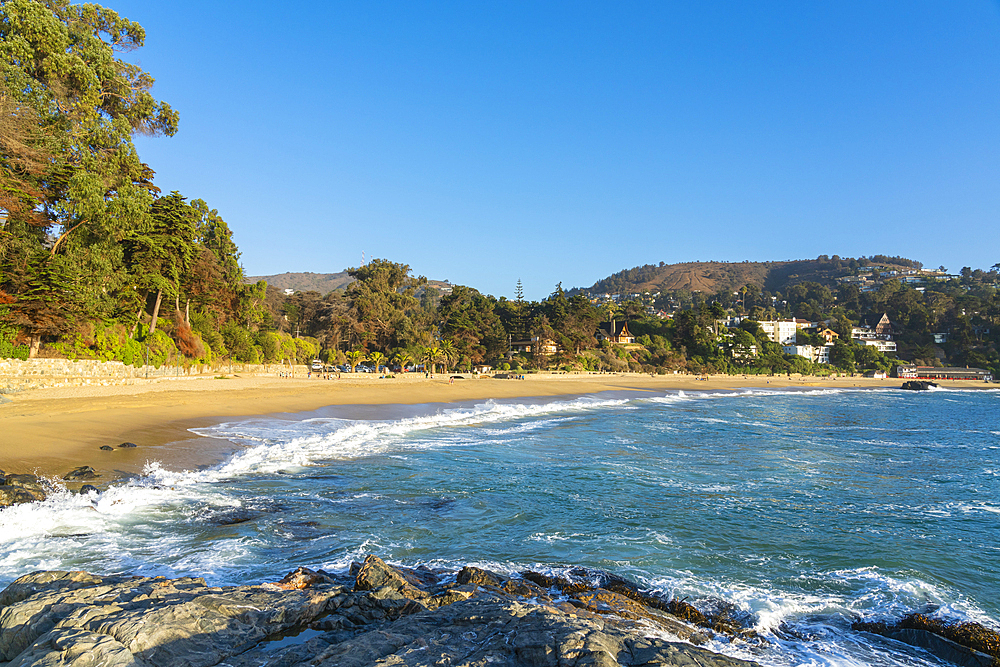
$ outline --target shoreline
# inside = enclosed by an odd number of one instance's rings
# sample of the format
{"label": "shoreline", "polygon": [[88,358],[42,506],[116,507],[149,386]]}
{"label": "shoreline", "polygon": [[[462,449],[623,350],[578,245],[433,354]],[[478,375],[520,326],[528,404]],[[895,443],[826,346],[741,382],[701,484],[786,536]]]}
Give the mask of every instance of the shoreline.
{"label": "shoreline", "polygon": [[[219,376],[156,379],[137,384],[113,386],[78,386],[28,390],[13,395],[0,406],[0,469],[8,473],[32,473],[59,478],[77,466],[90,465],[101,475],[100,484],[141,473],[148,460],[173,470],[203,468],[220,462],[239,447],[233,442],[193,434],[189,429],[214,425],[233,418],[298,415],[329,407],[353,406],[360,418],[379,419],[395,405],[444,405],[474,401],[585,396],[603,392],[732,391],[757,388],[844,389],[898,389],[903,381],[898,379],[741,376],[704,376],[682,375],[652,376],[641,374],[531,374],[522,379],[468,378],[451,381],[446,373],[431,379],[417,373],[382,379],[375,375],[345,374],[340,379]],[[984,384],[970,381],[944,381],[941,386],[954,389],[983,389]],[[137,448],[118,448],[123,441],[137,443]],[[100,446],[111,446],[114,452],[101,451]]]}

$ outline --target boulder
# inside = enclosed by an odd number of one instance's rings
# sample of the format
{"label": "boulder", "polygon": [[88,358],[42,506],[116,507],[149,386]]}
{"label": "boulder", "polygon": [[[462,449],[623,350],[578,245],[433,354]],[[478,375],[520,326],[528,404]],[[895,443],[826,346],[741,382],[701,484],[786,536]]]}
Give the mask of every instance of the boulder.
{"label": "boulder", "polygon": [[282,579],[273,585],[284,590],[300,590],[312,587],[317,584],[335,584],[335,580],[321,571],[317,572],[303,566],[288,574]]}
{"label": "boulder", "polygon": [[115,451],[114,448],[108,445],[100,446],[100,450],[105,451]]}
{"label": "boulder", "polygon": [[120,448],[135,448],[138,446],[134,443],[130,442],[124,442],[120,444],[117,446]]}
{"label": "boulder", "polygon": [[0,508],[7,507],[17,504],[32,502],[44,498],[38,498],[31,492],[25,489],[15,487],[3,486],[0,489]]}
{"label": "boulder", "polygon": [[90,466],[81,466],[71,471],[64,476],[62,480],[70,481],[89,480],[98,478],[101,476]]}
{"label": "boulder", "polygon": [[911,613],[894,623],[874,622],[854,622],[851,629],[878,634],[925,649],[939,658],[963,667],[994,667],[1000,663],[1000,633],[975,622],[951,623],[931,618],[919,613]]}
{"label": "boulder", "polygon": [[5,485],[44,493],[46,489],[45,481],[34,474],[8,474],[3,477]]}
{"label": "boulder", "polygon": [[912,381],[907,381],[902,384],[901,389],[917,391],[926,391],[939,386],[935,383],[930,381],[926,381],[910,380]]}
{"label": "boulder", "polygon": [[85,484],[80,488],[79,492],[81,495],[86,494],[92,492],[100,493],[100,489],[93,485],[89,484]]}
{"label": "boulder", "polygon": [[428,597],[427,593],[419,589],[408,580],[401,571],[388,565],[375,555],[369,555],[364,562],[357,573],[355,587],[355,591],[373,591],[384,588],[389,588],[399,592],[405,597],[412,599],[420,599]]}
{"label": "boulder", "polygon": [[32,502],[45,500],[47,496],[46,486],[41,478],[30,474],[6,474],[0,477],[0,508],[22,503]]}

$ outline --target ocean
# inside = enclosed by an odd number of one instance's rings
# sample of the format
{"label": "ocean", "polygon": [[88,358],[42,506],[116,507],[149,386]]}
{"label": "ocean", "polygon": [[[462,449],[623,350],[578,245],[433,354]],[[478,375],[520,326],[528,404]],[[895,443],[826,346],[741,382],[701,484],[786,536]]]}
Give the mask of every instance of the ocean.
{"label": "ocean", "polygon": [[331,408],[290,418],[249,418],[194,431],[199,435],[227,438],[238,446],[231,458],[209,469],[176,473],[149,461],[144,475],[93,494],[55,493],[48,501],[0,510],[0,587],[35,569],[66,569],[167,576],[196,575],[218,585],[274,581],[299,566],[342,571],[371,552],[394,564],[460,568],[466,563],[506,573],[532,569],[556,573],[577,565],[604,569],[707,609],[726,604],[763,638],[759,643],[715,639],[707,648],[767,665],[947,665],[919,649],[850,629],[853,621],[893,620],[910,611],[1000,628],[1000,392],[993,390],[755,390],[727,392],[642,392],[448,405]]}

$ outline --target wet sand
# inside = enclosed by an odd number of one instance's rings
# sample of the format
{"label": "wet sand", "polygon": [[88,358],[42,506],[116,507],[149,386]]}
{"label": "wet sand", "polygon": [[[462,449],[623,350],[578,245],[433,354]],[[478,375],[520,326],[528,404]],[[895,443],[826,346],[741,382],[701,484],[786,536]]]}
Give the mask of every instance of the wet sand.
{"label": "wet sand", "polygon": [[[340,379],[256,377],[228,377],[166,378],[125,386],[94,386],[39,389],[15,394],[0,407],[0,469],[10,472],[27,472],[60,477],[78,465],[92,465],[102,476],[102,482],[141,472],[147,461],[158,461],[169,469],[194,469],[219,462],[237,446],[230,442],[197,436],[188,429],[215,424],[233,417],[302,413],[329,406],[367,406],[362,412],[372,418],[391,418],[393,405],[440,404],[496,399],[585,395],[609,391],[660,392],[671,390],[700,391],[736,391],[744,388],[821,387],[899,388],[899,379],[712,376],[707,380],[688,375],[651,376],[638,374],[538,374],[519,379],[468,378],[449,381],[447,374],[425,379],[424,374],[407,374],[381,380],[377,375],[345,374]],[[983,388],[982,382],[941,382],[945,387]],[[118,448],[123,441],[137,443],[138,448]],[[113,452],[99,450],[103,444],[114,448]]]}

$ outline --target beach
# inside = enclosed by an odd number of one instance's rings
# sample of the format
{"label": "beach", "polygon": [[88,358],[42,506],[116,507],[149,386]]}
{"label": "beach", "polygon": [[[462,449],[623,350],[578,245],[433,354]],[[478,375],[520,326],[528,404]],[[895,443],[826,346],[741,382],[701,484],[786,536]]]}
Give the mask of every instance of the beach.
{"label": "beach", "polygon": [[[29,390],[15,394],[0,406],[0,471],[59,476],[80,465],[91,465],[106,481],[140,473],[148,461],[158,461],[170,470],[196,469],[217,463],[233,450],[234,444],[194,435],[189,429],[213,425],[230,418],[309,412],[328,406],[370,406],[364,413],[379,419],[378,406],[432,404],[539,397],[592,395],[600,392],[725,391],[764,387],[897,388],[902,381],[895,379],[741,376],[650,375],[640,374],[528,374],[521,379],[477,378],[469,376],[452,381],[446,373],[427,378],[421,372],[386,378],[367,374],[344,374],[337,379],[234,375],[161,378],[124,386],[79,386]],[[941,383],[948,388],[981,388],[983,383],[956,381]],[[118,448],[124,442],[136,443],[136,448]],[[101,451],[102,445],[114,448],[113,452]]]}

